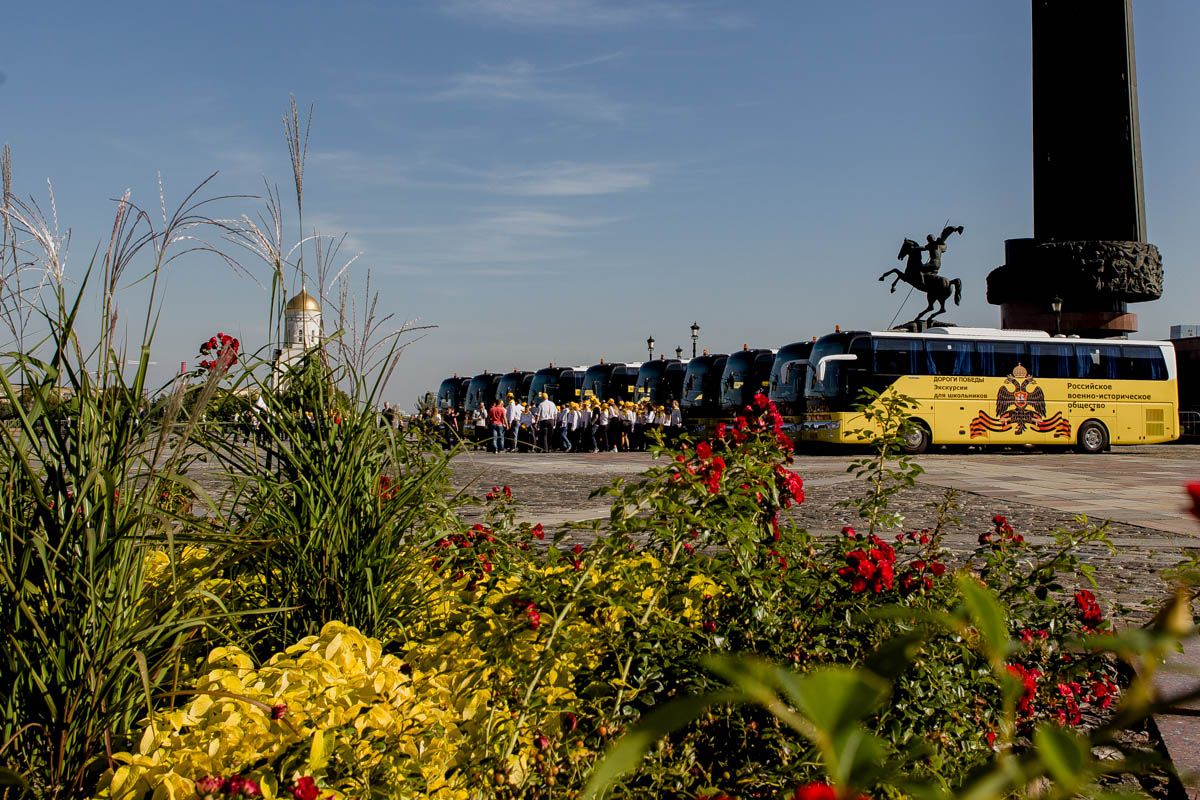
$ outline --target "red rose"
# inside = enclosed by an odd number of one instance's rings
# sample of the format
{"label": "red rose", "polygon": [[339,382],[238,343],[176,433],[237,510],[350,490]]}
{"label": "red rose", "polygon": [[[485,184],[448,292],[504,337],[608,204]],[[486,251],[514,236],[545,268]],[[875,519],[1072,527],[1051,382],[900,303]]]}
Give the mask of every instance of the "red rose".
{"label": "red rose", "polygon": [[1019,664],[1009,664],[1006,669],[1022,683],[1023,690],[1022,695],[1018,702],[1017,711],[1024,717],[1031,717],[1034,712],[1033,704],[1037,694],[1037,680],[1043,674],[1038,670],[1025,667]]}
{"label": "red rose", "polygon": [[542,524],[538,522],[531,530],[531,535],[535,538],[540,539],[544,539],[545,535],[544,528]]}
{"label": "red rose", "polygon": [[261,796],[261,790],[257,782],[251,778],[240,776],[230,777],[224,787],[224,792],[233,797],[237,797],[256,798]]}
{"label": "red rose", "polygon": [[835,791],[829,784],[822,782],[814,782],[797,787],[792,796],[792,800],[836,800],[837,796]]}
{"label": "red rose", "polygon": [[1091,702],[1103,709],[1108,709],[1118,694],[1118,688],[1114,683],[1107,679],[1097,681],[1093,682],[1091,689],[1092,693]]}
{"label": "red rose", "polygon": [[203,796],[214,794],[222,790],[225,784],[225,780],[216,776],[206,776],[195,781],[195,788],[198,795]]}
{"label": "red rose", "polygon": [[1096,628],[1103,620],[1103,613],[1093,593],[1087,590],[1080,590],[1075,593],[1074,599],[1081,621],[1087,628]]}
{"label": "red rose", "polygon": [[287,789],[295,800],[317,800],[320,796],[320,791],[314,779],[310,776],[303,776],[292,783]]}
{"label": "red rose", "polygon": [[1186,489],[1192,501],[1193,505],[1191,509],[1192,514],[1200,518],[1200,481],[1193,481],[1186,484]]}
{"label": "red rose", "polygon": [[701,441],[696,446],[696,452],[698,457],[702,460],[709,460],[712,456],[712,448],[708,441]]}

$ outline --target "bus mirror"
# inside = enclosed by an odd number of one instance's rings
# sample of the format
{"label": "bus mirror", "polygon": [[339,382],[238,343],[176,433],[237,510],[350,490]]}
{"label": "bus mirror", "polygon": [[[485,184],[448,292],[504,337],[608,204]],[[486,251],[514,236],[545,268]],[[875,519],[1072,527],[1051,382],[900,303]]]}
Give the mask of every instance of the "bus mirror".
{"label": "bus mirror", "polygon": [[827,366],[827,362],[844,361],[857,361],[858,357],[854,354],[838,354],[823,357],[818,361],[816,371],[816,382],[823,383],[825,379]]}

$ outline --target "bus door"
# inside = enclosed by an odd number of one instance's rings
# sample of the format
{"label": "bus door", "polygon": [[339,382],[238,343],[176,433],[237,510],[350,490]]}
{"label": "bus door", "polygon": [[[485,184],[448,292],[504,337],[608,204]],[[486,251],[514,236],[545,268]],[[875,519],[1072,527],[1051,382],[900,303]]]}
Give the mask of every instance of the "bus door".
{"label": "bus door", "polygon": [[938,338],[924,339],[932,415],[929,420],[933,443],[987,444],[991,432],[985,427],[973,423],[981,403],[986,406],[990,398],[983,379],[972,375],[974,343],[967,340],[944,339]]}
{"label": "bus door", "polygon": [[[889,389],[916,402],[909,412],[913,418],[924,421],[934,433],[934,441],[937,441],[937,409],[927,362],[923,340],[915,337],[877,337],[872,340],[873,360],[866,381],[867,386],[875,391],[882,393]],[[857,427],[865,427],[860,420]]]}

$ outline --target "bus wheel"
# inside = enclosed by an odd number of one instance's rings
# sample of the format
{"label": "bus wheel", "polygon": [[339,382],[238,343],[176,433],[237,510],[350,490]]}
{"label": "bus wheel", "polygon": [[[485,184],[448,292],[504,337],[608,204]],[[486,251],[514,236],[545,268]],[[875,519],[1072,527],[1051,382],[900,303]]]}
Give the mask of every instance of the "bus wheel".
{"label": "bus wheel", "polygon": [[918,419],[912,421],[909,432],[905,435],[902,449],[906,454],[917,455],[924,453],[928,450],[931,443],[931,434],[927,424]]}
{"label": "bus wheel", "polygon": [[1078,427],[1076,448],[1081,452],[1091,454],[1103,452],[1108,446],[1108,434],[1104,425],[1095,420],[1087,420]]}

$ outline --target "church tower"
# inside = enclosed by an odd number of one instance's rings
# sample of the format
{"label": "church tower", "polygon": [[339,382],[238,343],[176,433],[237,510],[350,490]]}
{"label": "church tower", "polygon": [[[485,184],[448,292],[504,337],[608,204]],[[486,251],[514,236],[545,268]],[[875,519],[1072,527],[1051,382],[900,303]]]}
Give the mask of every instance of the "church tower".
{"label": "church tower", "polygon": [[321,332],[321,309],[318,301],[302,289],[300,293],[289,300],[285,307],[285,328],[283,348],[296,347],[304,350],[314,347],[319,343]]}
{"label": "church tower", "polygon": [[273,384],[276,390],[281,389],[286,380],[286,371],[307,352],[320,345],[321,335],[321,307],[319,301],[303,289],[288,301],[284,310],[284,333],[283,340],[276,351],[273,373]]}

